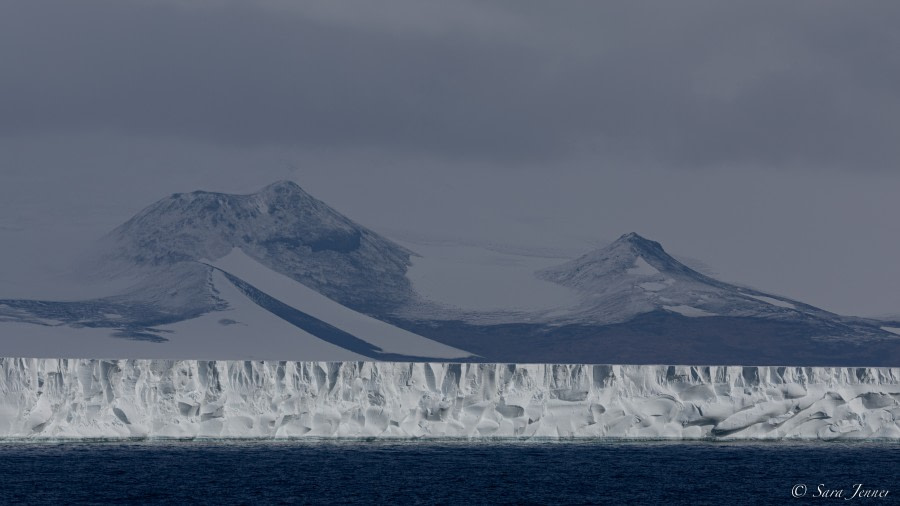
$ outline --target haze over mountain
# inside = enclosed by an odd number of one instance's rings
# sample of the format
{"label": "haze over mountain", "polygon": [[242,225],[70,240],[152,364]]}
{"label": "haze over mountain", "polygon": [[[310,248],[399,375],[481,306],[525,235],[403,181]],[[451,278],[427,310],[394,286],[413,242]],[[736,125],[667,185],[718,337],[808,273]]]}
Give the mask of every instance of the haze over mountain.
{"label": "haze over mountain", "polygon": [[572,260],[538,268],[513,254],[484,263],[481,276],[466,276],[461,295],[477,300],[500,282],[489,274],[508,268],[517,278],[502,279],[510,290],[530,291],[537,304],[458,308],[434,296],[434,283],[424,284],[430,275],[428,259],[350,220],[290,182],[278,182],[248,196],[198,191],[163,198],[111,232],[98,245],[98,254],[90,270],[93,274],[130,283],[104,297],[81,301],[0,300],[0,327],[9,338],[4,354],[52,354],[61,346],[65,356],[107,356],[185,358],[256,358],[322,360],[393,360],[438,359],[526,362],[802,364],[895,365],[900,359],[900,339],[891,323],[837,315],[791,299],[725,283],[691,269],[668,254],[660,244],[631,232],[605,247]]}

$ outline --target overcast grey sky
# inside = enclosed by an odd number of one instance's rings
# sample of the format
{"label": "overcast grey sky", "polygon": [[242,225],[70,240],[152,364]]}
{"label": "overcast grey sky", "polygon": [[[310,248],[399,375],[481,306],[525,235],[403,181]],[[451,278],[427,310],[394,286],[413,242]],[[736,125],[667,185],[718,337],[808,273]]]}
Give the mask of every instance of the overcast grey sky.
{"label": "overcast grey sky", "polygon": [[221,1],[29,1],[0,3],[0,237],[3,247],[0,288],[21,288],[25,272],[50,268],[65,252],[56,242],[85,242],[167,193],[199,188],[248,192],[276,179],[290,178],[361,223],[399,235],[410,233],[535,246],[548,243],[575,252],[633,230],[658,240],[672,252],[703,260],[722,277],[849,314],[900,314],[900,81],[900,6],[897,2],[765,1],[490,2],[399,0],[370,2]]}

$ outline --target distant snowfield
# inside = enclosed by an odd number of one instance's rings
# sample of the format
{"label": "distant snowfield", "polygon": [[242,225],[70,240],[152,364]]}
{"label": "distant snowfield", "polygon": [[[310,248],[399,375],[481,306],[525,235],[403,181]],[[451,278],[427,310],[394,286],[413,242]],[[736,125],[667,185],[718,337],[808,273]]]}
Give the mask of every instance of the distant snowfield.
{"label": "distant snowfield", "polygon": [[881,327],[881,329],[895,334],[900,335],[900,327],[891,327],[883,326],[885,327]]}
{"label": "distant snowfield", "polygon": [[412,258],[412,265],[407,274],[417,292],[424,297],[434,302],[467,311],[522,311],[551,310],[573,307],[580,300],[575,292],[565,287],[537,278],[534,272],[557,264],[568,259],[518,255],[467,245],[456,246],[400,243],[421,256]]}
{"label": "distant snowfield", "polygon": [[[439,358],[463,358],[472,354],[439,343],[355,311],[334,301],[310,288],[268,268],[248,256],[236,247],[225,257],[211,263],[215,267],[231,274],[252,285],[263,292],[296,309],[325,322],[356,337],[379,347],[385,352]],[[345,360],[325,349],[315,351],[323,354],[316,360]],[[258,331],[252,325],[249,330],[244,330],[244,335],[257,335]]]}

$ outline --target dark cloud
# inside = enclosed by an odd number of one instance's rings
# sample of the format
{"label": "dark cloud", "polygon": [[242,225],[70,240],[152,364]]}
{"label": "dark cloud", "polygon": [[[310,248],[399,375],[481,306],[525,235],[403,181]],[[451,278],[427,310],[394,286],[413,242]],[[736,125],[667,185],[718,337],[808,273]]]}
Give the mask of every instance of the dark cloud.
{"label": "dark cloud", "polygon": [[686,167],[748,166],[845,168],[855,170],[897,170],[900,150],[900,72],[900,3],[838,2],[491,2],[485,3],[405,1],[361,2],[198,2],[46,1],[4,2],[0,12],[0,136],[81,131],[110,131],[138,136],[160,136],[237,146],[258,145],[418,152],[449,159],[479,159],[514,164],[529,160],[548,162],[584,152],[627,162]]}

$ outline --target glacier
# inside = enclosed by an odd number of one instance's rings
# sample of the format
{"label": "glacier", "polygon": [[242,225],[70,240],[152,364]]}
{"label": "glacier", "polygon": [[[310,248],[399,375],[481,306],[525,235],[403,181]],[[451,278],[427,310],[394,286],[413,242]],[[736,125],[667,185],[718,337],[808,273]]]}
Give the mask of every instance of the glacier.
{"label": "glacier", "polygon": [[125,438],[485,438],[740,439],[900,439],[900,368],[595,365],[452,363],[143,360],[0,358],[0,439]]}

